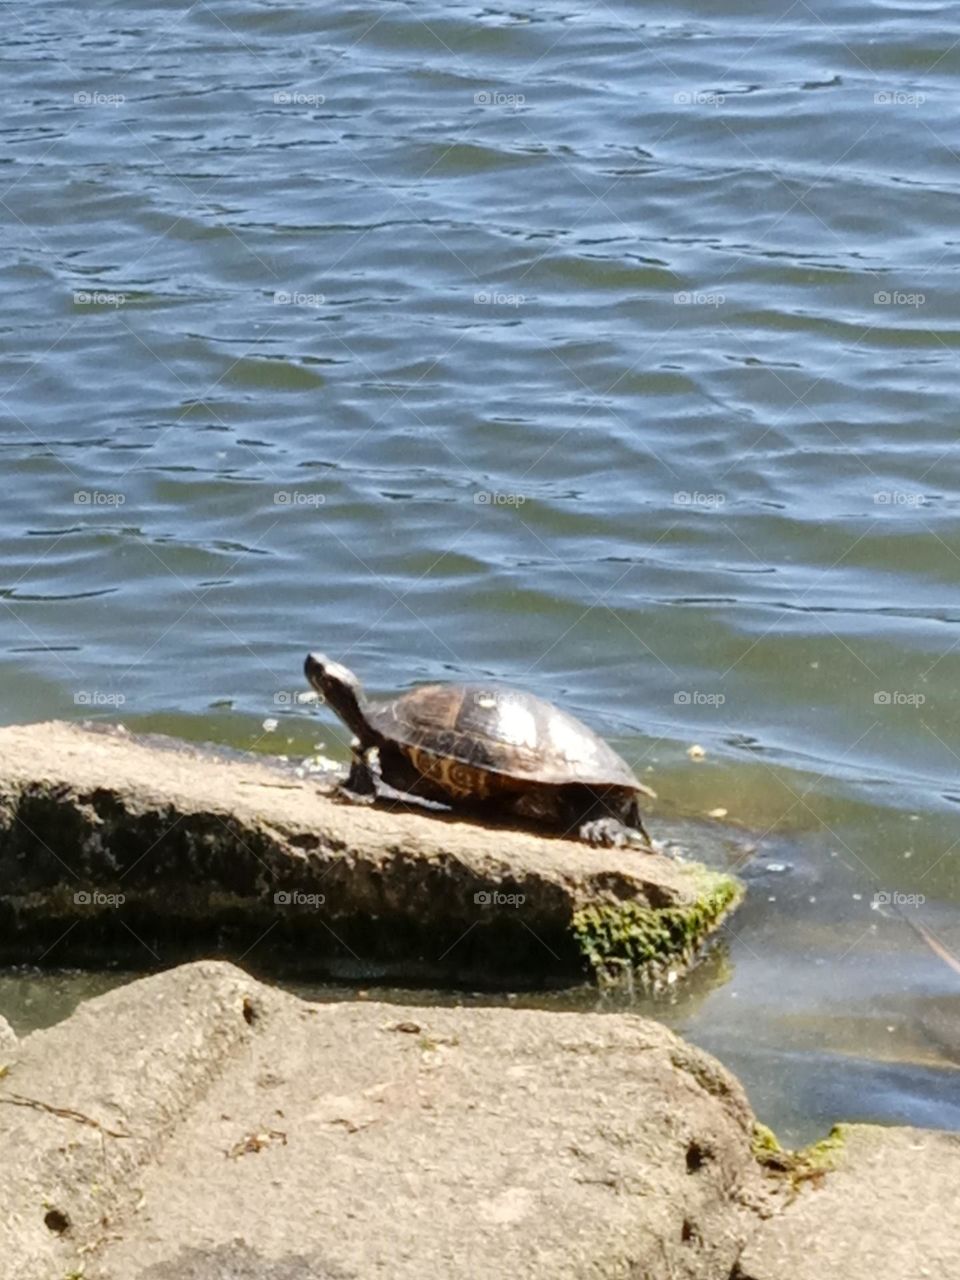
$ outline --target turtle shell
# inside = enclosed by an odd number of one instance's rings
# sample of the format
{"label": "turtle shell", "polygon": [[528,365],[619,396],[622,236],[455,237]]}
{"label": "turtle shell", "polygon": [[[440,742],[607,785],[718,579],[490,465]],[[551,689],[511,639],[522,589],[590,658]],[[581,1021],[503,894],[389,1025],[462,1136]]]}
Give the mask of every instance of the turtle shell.
{"label": "turtle shell", "polygon": [[404,748],[427,752],[434,756],[524,782],[561,786],[576,783],[597,787],[621,787],[639,791],[644,790],[625,761],[593,730],[552,704],[533,695],[494,685],[442,685],[425,685],[392,700],[369,703],[365,709],[368,722],[383,738]]}

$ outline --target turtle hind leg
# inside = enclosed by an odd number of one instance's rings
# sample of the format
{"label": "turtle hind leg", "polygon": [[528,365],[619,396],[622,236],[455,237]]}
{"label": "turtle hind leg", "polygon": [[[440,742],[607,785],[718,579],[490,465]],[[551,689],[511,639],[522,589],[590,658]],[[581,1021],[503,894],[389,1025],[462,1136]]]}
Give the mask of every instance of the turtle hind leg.
{"label": "turtle hind leg", "polygon": [[565,833],[595,847],[631,848],[652,852],[656,849],[644,825],[635,796],[612,791],[606,792],[580,785],[564,789],[561,814]]}
{"label": "turtle hind leg", "polygon": [[623,848],[630,847],[652,852],[657,849],[643,823],[636,798],[632,797],[626,805],[605,802],[601,799],[580,810],[579,819],[575,824],[580,839],[594,846]]}
{"label": "turtle hind leg", "polygon": [[578,829],[578,838],[594,847],[619,848],[626,847],[634,842],[630,831],[620,820],[610,817],[601,817],[582,822]]}

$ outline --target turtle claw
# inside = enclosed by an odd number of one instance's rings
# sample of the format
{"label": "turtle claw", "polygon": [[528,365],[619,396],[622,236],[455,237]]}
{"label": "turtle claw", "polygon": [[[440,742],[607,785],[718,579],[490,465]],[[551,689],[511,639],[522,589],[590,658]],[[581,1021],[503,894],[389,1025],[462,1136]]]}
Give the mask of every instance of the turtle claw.
{"label": "turtle claw", "polygon": [[336,787],[334,794],[336,799],[348,804],[369,806],[374,804],[377,797],[375,793],[353,791],[347,784],[341,784]]}

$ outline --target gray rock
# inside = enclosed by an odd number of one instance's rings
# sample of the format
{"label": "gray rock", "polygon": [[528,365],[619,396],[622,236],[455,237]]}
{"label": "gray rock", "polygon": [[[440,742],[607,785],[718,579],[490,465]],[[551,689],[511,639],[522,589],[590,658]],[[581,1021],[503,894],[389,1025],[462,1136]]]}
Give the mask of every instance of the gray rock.
{"label": "gray rock", "polygon": [[432,817],[342,805],[288,769],[248,760],[222,759],[179,744],[139,742],[127,734],[53,723],[0,728],[0,958],[18,963],[44,957],[46,964],[170,964],[214,951],[269,971],[305,977],[356,976],[493,985],[529,985],[590,974],[652,983],[684,968],[741,894],[736,881],[692,864],[630,850],[599,850],[575,843]]}
{"label": "gray rock", "polygon": [[762,1226],[740,1258],[732,1280],[822,1280],[826,1277],[841,1277],[845,1280],[960,1280],[960,1134],[865,1125],[841,1125],[815,1155],[825,1173],[797,1182],[796,1195],[780,1213]]}

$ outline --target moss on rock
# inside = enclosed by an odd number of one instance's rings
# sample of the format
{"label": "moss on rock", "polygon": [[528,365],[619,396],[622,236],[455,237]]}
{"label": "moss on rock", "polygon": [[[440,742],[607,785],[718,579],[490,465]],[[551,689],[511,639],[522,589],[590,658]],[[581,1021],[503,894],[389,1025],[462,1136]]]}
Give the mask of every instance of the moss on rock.
{"label": "moss on rock", "polygon": [[808,1172],[808,1176],[831,1171],[839,1164],[845,1145],[844,1125],[835,1125],[825,1138],[796,1153],[801,1167]]}
{"label": "moss on rock", "polygon": [[701,867],[690,867],[690,874],[694,892],[689,903],[659,908],[634,899],[615,903],[596,903],[583,908],[573,916],[573,931],[579,947],[593,975],[600,983],[618,985],[639,975],[653,985],[671,965],[687,965],[725,914],[737,905],[743,894],[742,886],[733,877],[709,871]]}

